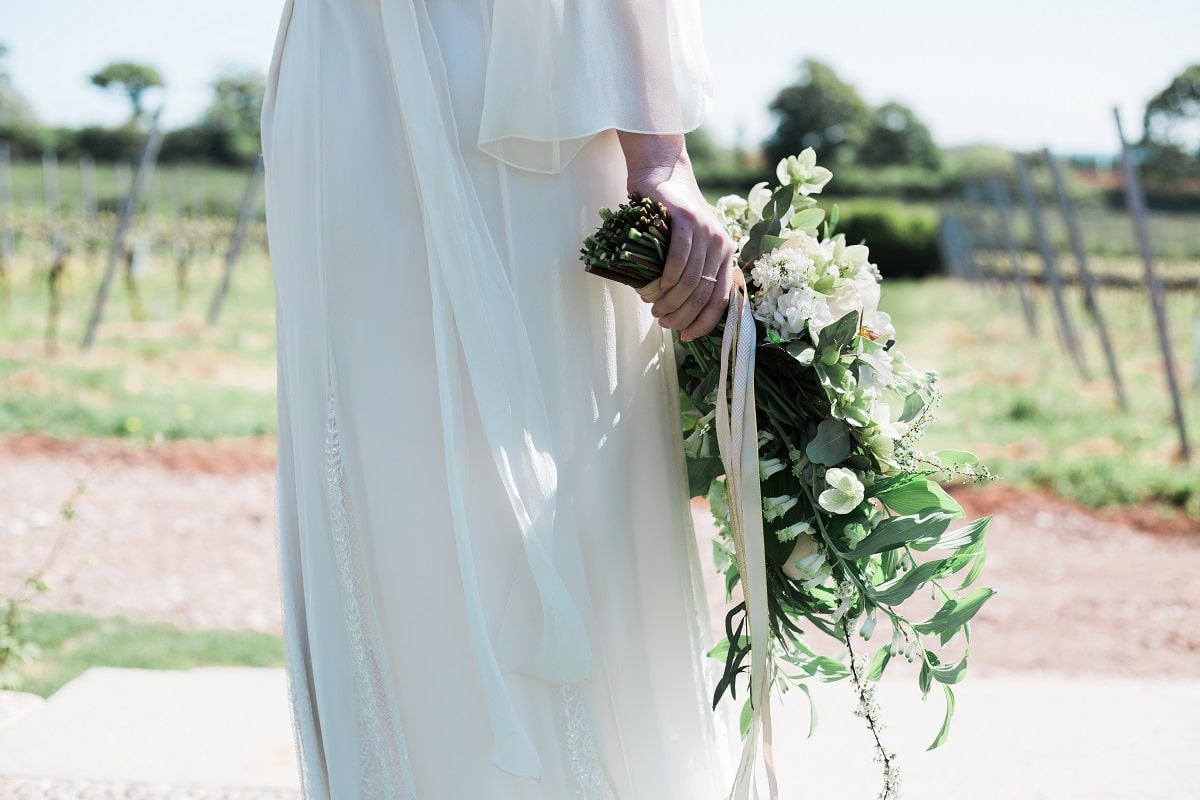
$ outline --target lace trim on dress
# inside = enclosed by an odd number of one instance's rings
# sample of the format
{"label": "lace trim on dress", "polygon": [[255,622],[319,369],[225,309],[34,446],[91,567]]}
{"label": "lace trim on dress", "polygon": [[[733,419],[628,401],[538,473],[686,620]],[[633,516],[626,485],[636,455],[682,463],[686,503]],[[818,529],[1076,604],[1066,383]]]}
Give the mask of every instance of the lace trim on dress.
{"label": "lace trim on dress", "polygon": [[[299,756],[299,765],[301,797],[308,799],[328,796],[329,792],[322,779],[315,781],[308,765],[316,763],[319,756],[312,751],[317,740],[311,729],[316,726],[308,687],[308,666],[298,645],[291,645],[297,638],[290,630],[285,638],[288,643],[285,656],[287,667],[287,691],[292,710],[292,729],[296,751]],[[309,728],[306,736],[301,726]],[[315,789],[314,782],[319,782]]]}
{"label": "lace trim on dress", "polygon": [[391,712],[390,696],[381,659],[382,650],[364,616],[370,612],[369,600],[366,595],[369,584],[352,511],[347,500],[347,483],[340,445],[334,392],[331,386],[327,396],[326,444],[325,449],[327,486],[332,537],[341,589],[346,626],[351,640],[355,665],[354,677],[358,702],[358,743],[360,774],[360,800],[394,800],[400,798],[417,799],[403,734],[397,720],[390,727],[383,724]]}
{"label": "lace trim on dress", "polygon": [[566,753],[567,767],[570,779],[574,786],[576,797],[580,800],[612,800],[613,796],[603,770],[593,729],[590,709],[585,698],[586,684],[572,683],[560,686],[559,691],[563,716],[560,730]]}

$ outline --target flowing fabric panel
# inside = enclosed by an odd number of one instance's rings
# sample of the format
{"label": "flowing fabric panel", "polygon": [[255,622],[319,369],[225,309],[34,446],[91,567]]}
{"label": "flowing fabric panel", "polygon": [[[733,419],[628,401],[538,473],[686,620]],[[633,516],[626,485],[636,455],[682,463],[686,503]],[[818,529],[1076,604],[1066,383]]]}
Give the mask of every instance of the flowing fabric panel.
{"label": "flowing fabric panel", "polygon": [[711,82],[696,0],[495,0],[479,141],[480,148],[500,159],[523,169],[554,173],[571,161],[591,136],[608,129],[648,133],[684,133],[699,127],[710,108]]}

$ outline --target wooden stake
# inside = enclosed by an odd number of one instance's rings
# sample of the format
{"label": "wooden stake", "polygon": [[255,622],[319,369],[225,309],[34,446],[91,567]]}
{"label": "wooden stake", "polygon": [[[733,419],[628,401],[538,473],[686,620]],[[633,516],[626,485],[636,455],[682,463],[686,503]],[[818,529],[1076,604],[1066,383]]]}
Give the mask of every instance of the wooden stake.
{"label": "wooden stake", "polygon": [[137,172],[123,205],[119,222],[113,237],[107,265],[96,295],[91,316],[81,346],[84,350],[90,348],[94,342],[95,334],[101,319],[111,284],[116,272],[119,260],[125,255],[125,240],[134,217],[144,189],[152,172],[162,140],[162,132],[159,126],[160,108],[153,117],[150,132],[141,156]]}
{"label": "wooden stake", "polygon": [[1028,278],[1012,227],[1011,216],[1011,199],[1003,181],[996,176],[987,181],[986,187],[992,203],[996,209],[1002,236],[1010,256],[1011,266],[1018,295],[1029,332],[1036,337],[1037,329],[1035,308],[1032,301]]}
{"label": "wooden stake", "polygon": [[1050,285],[1059,323],[1059,331],[1064,345],[1084,380],[1090,380],[1076,333],[1068,310],[1065,303],[1063,288],[1054,253],[1047,236],[1029,175],[1026,161],[1023,155],[1019,154],[1015,157],[1019,183],[1024,201],[1029,211],[1036,243],[1043,260],[1047,281]]}
{"label": "wooden stake", "polygon": [[1047,147],[1043,152],[1055,189],[1066,226],[1085,294],[1085,306],[1097,327],[1119,407],[1123,410],[1128,409],[1127,401],[1107,327],[1096,298],[1095,281],[1087,261],[1086,250],[1073,206],[1067,194],[1066,187],[1056,161]]}
{"label": "wooden stake", "polygon": [[1145,277],[1157,328],[1157,332],[1179,437],[1181,456],[1184,462],[1190,461],[1190,450],[1179,388],[1174,367],[1174,362],[1165,313],[1163,291],[1154,269],[1152,251],[1150,246],[1146,223],[1146,205],[1143,190],[1133,162],[1132,154],[1123,132],[1119,109],[1114,108],[1114,117],[1121,146],[1125,194],[1132,218],[1145,269]]}
{"label": "wooden stake", "polygon": [[231,286],[233,270],[247,237],[248,231],[256,210],[264,176],[263,160],[260,154],[253,168],[243,196],[239,217],[225,260],[222,280],[211,301],[208,317],[208,325],[215,325],[218,319],[225,298]]}

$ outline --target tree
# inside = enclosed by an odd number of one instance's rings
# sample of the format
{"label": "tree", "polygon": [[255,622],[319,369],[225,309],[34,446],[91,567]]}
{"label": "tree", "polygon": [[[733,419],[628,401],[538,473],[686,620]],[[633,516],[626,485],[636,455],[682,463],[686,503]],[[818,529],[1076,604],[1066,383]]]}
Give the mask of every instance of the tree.
{"label": "tree", "polygon": [[1148,102],[1143,119],[1143,138],[1139,144],[1143,157],[1143,167],[1147,173],[1161,180],[1172,181],[1182,178],[1200,176],[1200,63],[1188,67],[1175,77],[1167,87]]}
{"label": "tree", "polygon": [[915,166],[935,170],[941,166],[942,156],[928,129],[916,116],[912,110],[896,102],[889,102],[875,110],[873,123],[860,154],[859,163],[874,166],[897,165]]}
{"label": "tree", "polygon": [[200,125],[215,136],[223,137],[229,156],[238,161],[252,160],[260,152],[260,120],[266,87],[265,76],[257,70],[224,71],[213,83],[214,98]]}
{"label": "tree", "polygon": [[0,42],[0,127],[9,128],[37,126],[37,120],[32,107],[23,95],[14,87],[5,62],[8,51],[7,46]]}
{"label": "tree", "polygon": [[816,152],[820,163],[832,165],[853,161],[866,141],[873,123],[873,116],[870,108],[854,87],[842,81],[830,66],[810,58],[803,63],[799,81],[781,89],[768,107],[778,118],[777,128],[764,146],[769,165],[810,145]]}
{"label": "tree", "polygon": [[93,84],[103,89],[118,89],[126,94],[132,106],[131,122],[136,122],[142,118],[144,111],[142,104],[142,99],[145,92],[150,89],[165,86],[164,82],[159,72],[151,66],[132,62],[112,62],[89,78]]}

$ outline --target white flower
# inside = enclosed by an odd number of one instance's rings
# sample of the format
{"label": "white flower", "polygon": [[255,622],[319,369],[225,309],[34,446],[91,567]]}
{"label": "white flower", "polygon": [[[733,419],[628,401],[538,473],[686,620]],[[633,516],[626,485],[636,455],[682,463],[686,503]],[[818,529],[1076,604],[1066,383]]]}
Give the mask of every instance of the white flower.
{"label": "white flower", "polygon": [[726,222],[740,222],[748,208],[748,204],[747,200],[737,195],[727,195],[719,198],[715,206],[718,213]]}
{"label": "white flower", "polygon": [[819,505],[827,511],[834,514],[848,514],[860,505],[864,499],[865,487],[853,471],[843,468],[832,468],[826,471],[825,479],[830,488],[822,492],[818,499]]}
{"label": "white flower", "polygon": [[754,221],[760,220],[764,209],[772,196],[772,192],[767,186],[767,182],[760,182],[751,188],[746,198],[751,219]]}
{"label": "white flower", "polygon": [[816,165],[816,155],[812,147],[804,149],[798,156],[789,156],[781,161],[777,167],[777,176],[782,185],[794,185],[797,191],[802,195],[819,192],[832,177],[832,173],[827,169]]}
{"label": "white flower", "polygon": [[794,496],[785,496],[768,497],[763,500],[763,516],[764,520],[769,521],[782,517],[793,507],[797,504],[798,498]]}

